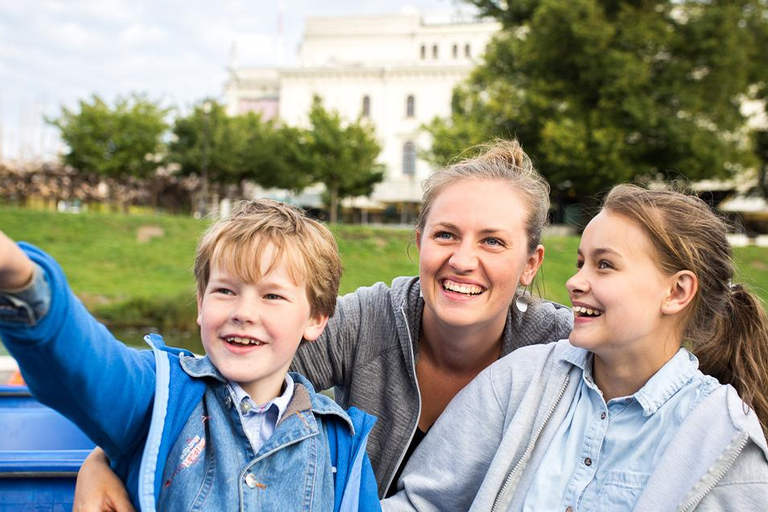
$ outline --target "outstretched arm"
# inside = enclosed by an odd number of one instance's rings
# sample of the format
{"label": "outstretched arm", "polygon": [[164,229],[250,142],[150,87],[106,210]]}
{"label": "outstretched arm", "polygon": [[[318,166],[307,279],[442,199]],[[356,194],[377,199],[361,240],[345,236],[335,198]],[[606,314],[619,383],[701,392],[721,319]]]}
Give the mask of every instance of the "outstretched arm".
{"label": "outstretched arm", "polygon": [[103,451],[97,447],[91,453],[84,462],[78,474],[75,492],[73,511],[78,512],[135,512],[123,483],[111,469],[107,458]]}

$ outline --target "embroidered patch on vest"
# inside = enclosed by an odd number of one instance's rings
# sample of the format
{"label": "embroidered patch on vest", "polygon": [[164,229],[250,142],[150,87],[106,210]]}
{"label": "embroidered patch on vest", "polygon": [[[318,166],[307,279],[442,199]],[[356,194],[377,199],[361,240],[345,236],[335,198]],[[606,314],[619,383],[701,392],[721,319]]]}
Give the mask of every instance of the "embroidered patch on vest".
{"label": "embroidered patch on vest", "polygon": [[191,466],[198,461],[206,446],[206,440],[198,435],[195,436],[195,437],[187,441],[187,444],[182,451],[180,458],[180,462],[168,480],[164,484],[166,488],[171,485],[172,481],[182,470]]}

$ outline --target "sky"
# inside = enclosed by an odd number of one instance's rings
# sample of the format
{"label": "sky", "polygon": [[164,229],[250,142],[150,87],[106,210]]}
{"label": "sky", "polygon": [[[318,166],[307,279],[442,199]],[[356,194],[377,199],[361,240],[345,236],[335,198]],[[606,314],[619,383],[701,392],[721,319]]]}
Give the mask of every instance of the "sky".
{"label": "sky", "polygon": [[216,2],[205,0],[0,0],[0,158],[26,160],[50,159],[63,149],[55,128],[47,125],[44,119],[58,117],[62,107],[77,108],[78,100],[89,100],[94,93],[107,101],[136,92],[145,93],[150,100],[185,109],[205,97],[223,98],[223,89],[234,54],[239,65],[269,66],[293,64],[306,17],[316,15],[358,15],[395,13],[414,8],[427,15],[441,15],[457,10],[457,0],[223,0]]}

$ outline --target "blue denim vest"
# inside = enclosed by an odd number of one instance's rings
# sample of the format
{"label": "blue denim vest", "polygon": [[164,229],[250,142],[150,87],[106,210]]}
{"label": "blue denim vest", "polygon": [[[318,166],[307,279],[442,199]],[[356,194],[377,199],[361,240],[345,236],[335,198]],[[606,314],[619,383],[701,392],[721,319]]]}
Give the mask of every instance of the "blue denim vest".
{"label": "blue denim vest", "polygon": [[[343,416],[337,414],[338,406],[311,393],[303,377],[293,376],[296,381],[294,396],[274,433],[258,452],[254,453],[244,431],[239,409],[234,406],[234,393],[207,358],[182,358],[182,367],[192,377],[207,378],[208,386],[201,401],[191,414],[171,449],[164,467],[158,504],[159,510],[204,510],[219,507],[223,504],[241,504],[240,510],[287,511],[333,510],[334,496],[333,471],[322,417],[314,414],[333,414],[336,418],[344,420]],[[318,403],[315,410],[312,398]]]}

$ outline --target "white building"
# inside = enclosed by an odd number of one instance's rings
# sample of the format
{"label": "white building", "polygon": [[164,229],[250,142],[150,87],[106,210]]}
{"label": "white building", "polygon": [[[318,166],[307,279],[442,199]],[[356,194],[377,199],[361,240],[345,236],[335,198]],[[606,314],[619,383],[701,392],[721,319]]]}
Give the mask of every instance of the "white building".
{"label": "white building", "polygon": [[385,181],[376,187],[370,201],[358,200],[356,205],[372,207],[394,204],[411,211],[420,200],[421,192],[420,183],[432,170],[428,164],[417,157],[419,151],[430,148],[430,137],[419,129],[436,116],[445,117],[450,115],[452,91],[455,85],[464,79],[481,58],[490,39],[500,28],[499,23],[473,19],[429,20],[414,11],[396,15],[340,17],[315,17],[307,20],[295,67],[273,68],[233,67],[226,89],[226,100],[230,116],[256,110],[268,118],[278,116],[289,125],[305,125],[313,96],[320,96],[325,108],[337,110],[343,118],[354,120],[360,116],[369,118],[374,124],[383,149],[379,159],[386,167]]}

